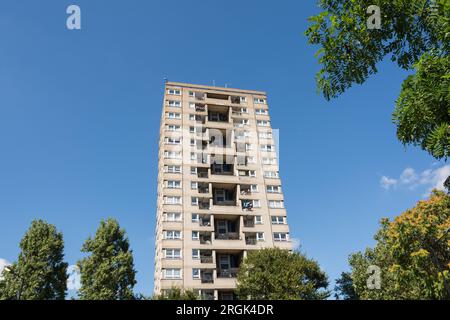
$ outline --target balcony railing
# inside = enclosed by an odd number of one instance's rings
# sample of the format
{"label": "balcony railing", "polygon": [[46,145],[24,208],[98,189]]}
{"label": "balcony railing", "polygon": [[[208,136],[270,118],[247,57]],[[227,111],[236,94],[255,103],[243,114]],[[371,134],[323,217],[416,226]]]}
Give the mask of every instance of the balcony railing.
{"label": "balcony railing", "polygon": [[197,178],[208,178],[208,172],[198,172],[197,176],[199,177]]}
{"label": "balcony railing", "polygon": [[201,256],[200,258],[200,262],[203,263],[213,263],[213,257],[211,256]]}
{"label": "balcony railing", "polygon": [[245,241],[247,245],[256,245],[257,243],[257,239],[255,238],[246,238]]}
{"label": "balcony railing", "polygon": [[200,236],[200,244],[211,244],[211,236]]}
{"label": "balcony railing", "polygon": [[240,238],[239,233],[235,232],[237,233],[233,232],[234,233],[228,232],[230,233],[216,233],[216,239],[221,240],[239,240]]}
{"label": "balcony railing", "polygon": [[251,228],[255,227],[255,223],[254,220],[244,220],[244,227]]}
{"label": "balcony railing", "polygon": [[211,226],[211,221],[209,218],[208,220],[204,219],[200,219],[199,221],[199,225],[204,227]]}
{"label": "balcony railing", "polygon": [[203,275],[201,278],[201,283],[214,283],[213,275],[212,274],[210,275]]}
{"label": "balcony railing", "polygon": [[218,273],[218,277],[221,278],[236,278],[239,271],[239,268],[232,268],[228,269],[219,269]]}

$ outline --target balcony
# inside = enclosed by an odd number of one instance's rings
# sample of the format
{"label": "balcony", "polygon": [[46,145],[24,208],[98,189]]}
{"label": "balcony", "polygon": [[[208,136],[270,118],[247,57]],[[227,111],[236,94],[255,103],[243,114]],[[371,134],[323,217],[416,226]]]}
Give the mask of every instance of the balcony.
{"label": "balcony", "polygon": [[244,227],[247,228],[254,228],[255,226],[255,221],[254,217],[244,217]]}
{"label": "balcony", "polygon": [[201,290],[200,299],[203,300],[213,300],[215,299],[214,292],[213,290]]}
{"label": "balcony", "polygon": [[208,169],[206,168],[197,168],[197,177],[200,178],[205,179],[205,178],[207,179],[209,175],[208,174]]}
{"label": "balcony", "polygon": [[242,206],[242,210],[247,211],[253,211],[253,200],[243,199],[241,201]]}
{"label": "balcony", "polygon": [[215,239],[220,240],[240,240],[239,226],[240,226],[240,216],[231,216],[231,219],[224,216],[220,216],[218,215],[214,217],[215,221]]}
{"label": "balcony", "polygon": [[218,278],[236,278],[239,271],[239,268],[230,268],[228,269],[219,269],[217,275]]}
{"label": "balcony", "polygon": [[207,264],[209,263],[213,263],[213,259],[212,255],[208,256],[201,256],[200,258],[200,262],[203,263]]}
{"label": "balcony", "polygon": [[241,97],[239,96],[231,96],[231,103],[234,104],[241,104]]}
{"label": "balcony", "polygon": [[199,238],[200,244],[203,244],[208,245],[212,243],[212,239],[211,232],[204,232],[206,233],[201,233],[199,234]]}
{"label": "balcony", "polygon": [[202,92],[194,92],[194,96],[196,100],[201,101],[205,100],[205,94]]}
{"label": "balcony", "polygon": [[198,112],[206,112],[206,106],[203,104],[196,103],[195,106],[195,111]]}
{"label": "balcony", "polygon": [[225,252],[227,251],[218,251],[216,254],[217,259],[216,260],[217,278],[236,278],[239,271],[239,266],[243,259],[243,251]]}
{"label": "balcony", "polygon": [[239,233],[235,232],[229,232],[225,233],[216,233],[216,239],[219,240],[240,240],[240,236]]}
{"label": "balcony", "polygon": [[247,245],[256,245],[257,243],[256,235],[255,237],[250,236],[246,236],[245,239],[246,246]]}
{"label": "balcony", "polygon": [[237,188],[235,184],[222,184],[214,183],[213,185],[212,183],[213,199],[213,205],[216,206],[236,206],[236,190]]}
{"label": "balcony", "polygon": [[199,194],[209,194],[210,190],[209,188],[209,184],[207,183],[198,183],[197,190]]}
{"label": "balcony", "polygon": [[202,283],[214,283],[214,279],[213,272],[212,270],[201,270],[200,274],[201,282]]}
{"label": "balcony", "polygon": [[198,206],[200,210],[209,210],[210,208],[210,203],[209,199],[203,198],[201,199],[199,199]]}
{"label": "balcony", "polygon": [[209,215],[203,215],[205,216],[200,216],[199,221],[199,226],[202,227],[207,227],[211,226],[211,219]]}

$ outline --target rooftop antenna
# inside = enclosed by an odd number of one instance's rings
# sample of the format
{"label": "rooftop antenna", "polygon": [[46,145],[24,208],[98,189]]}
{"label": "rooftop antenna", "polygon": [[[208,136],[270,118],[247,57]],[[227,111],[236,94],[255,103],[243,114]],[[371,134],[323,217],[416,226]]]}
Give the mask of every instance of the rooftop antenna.
{"label": "rooftop antenna", "polygon": [[166,77],[163,78],[163,79],[166,84],[168,82],[168,78]]}
{"label": "rooftop antenna", "polygon": [[216,86],[215,81],[214,79],[213,81],[213,86],[215,87]]}
{"label": "rooftop antenna", "polygon": [[228,88],[228,84],[226,82],[225,84],[225,88]]}

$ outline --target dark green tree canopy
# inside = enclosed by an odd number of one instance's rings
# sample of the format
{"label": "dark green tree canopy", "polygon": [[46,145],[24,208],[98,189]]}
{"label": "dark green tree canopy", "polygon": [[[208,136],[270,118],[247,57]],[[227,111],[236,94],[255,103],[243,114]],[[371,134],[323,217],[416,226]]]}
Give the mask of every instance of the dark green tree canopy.
{"label": "dark green tree canopy", "polygon": [[353,286],[353,281],[351,277],[351,273],[347,272],[342,272],[340,278],[336,280],[336,285],[334,289],[335,293],[335,298],[338,300],[359,300],[359,297],[356,292]]}
{"label": "dark green tree canopy", "polygon": [[65,299],[67,287],[67,263],[63,261],[64,257],[64,244],[62,234],[57,231],[55,226],[47,223],[41,220],[34,220],[20,243],[20,247],[21,251],[17,262],[13,263],[9,268],[9,272],[3,272],[4,279],[0,281],[0,299],[48,300]]}
{"label": "dark green tree canopy", "polygon": [[326,290],[328,283],[326,274],[320,270],[318,263],[297,252],[291,252],[277,248],[269,248],[250,252],[241,265],[238,275],[236,293],[240,299],[292,300],[323,299],[327,298],[330,294]]}
{"label": "dark green tree canopy", "polygon": [[[401,68],[407,70],[416,70],[416,74],[408,77],[403,85],[401,94],[397,102],[393,120],[398,130],[397,134],[400,141],[405,144],[419,145],[437,159],[447,158],[449,154],[450,128],[450,98],[449,94],[450,80],[449,60],[450,36],[450,0],[361,0],[357,1],[341,0],[319,0],[319,5],[323,12],[309,19],[311,24],[306,33],[310,44],[319,45],[317,56],[322,67],[317,76],[318,89],[327,100],[337,97],[354,84],[362,84],[372,75],[377,73],[377,63],[388,57]],[[367,11],[370,5],[377,5],[381,11],[381,29],[368,29],[367,22],[369,15]]]}
{"label": "dark green tree canopy", "polygon": [[134,299],[133,288],[136,283],[132,252],[129,247],[129,241],[124,230],[121,229],[117,221],[113,219],[109,219],[101,222],[94,238],[88,238],[85,242],[81,251],[90,254],[78,262],[81,274],[81,287],[79,291],[79,295],[80,299],[89,300],[130,300]]}

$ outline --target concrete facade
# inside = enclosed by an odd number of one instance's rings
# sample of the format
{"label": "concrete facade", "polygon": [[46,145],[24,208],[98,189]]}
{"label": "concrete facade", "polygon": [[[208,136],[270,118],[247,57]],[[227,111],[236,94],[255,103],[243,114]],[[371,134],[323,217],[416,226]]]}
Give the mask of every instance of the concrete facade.
{"label": "concrete facade", "polygon": [[159,294],[174,287],[196,290],[204,299],[233,299],[239,265],[249,251],[274,246],[290,250],[292,246],[289,235],[274,140],[265,92],[216,87],[172,82],[166,82],[160,131],[157,213],[155,256],[154,293]]}

